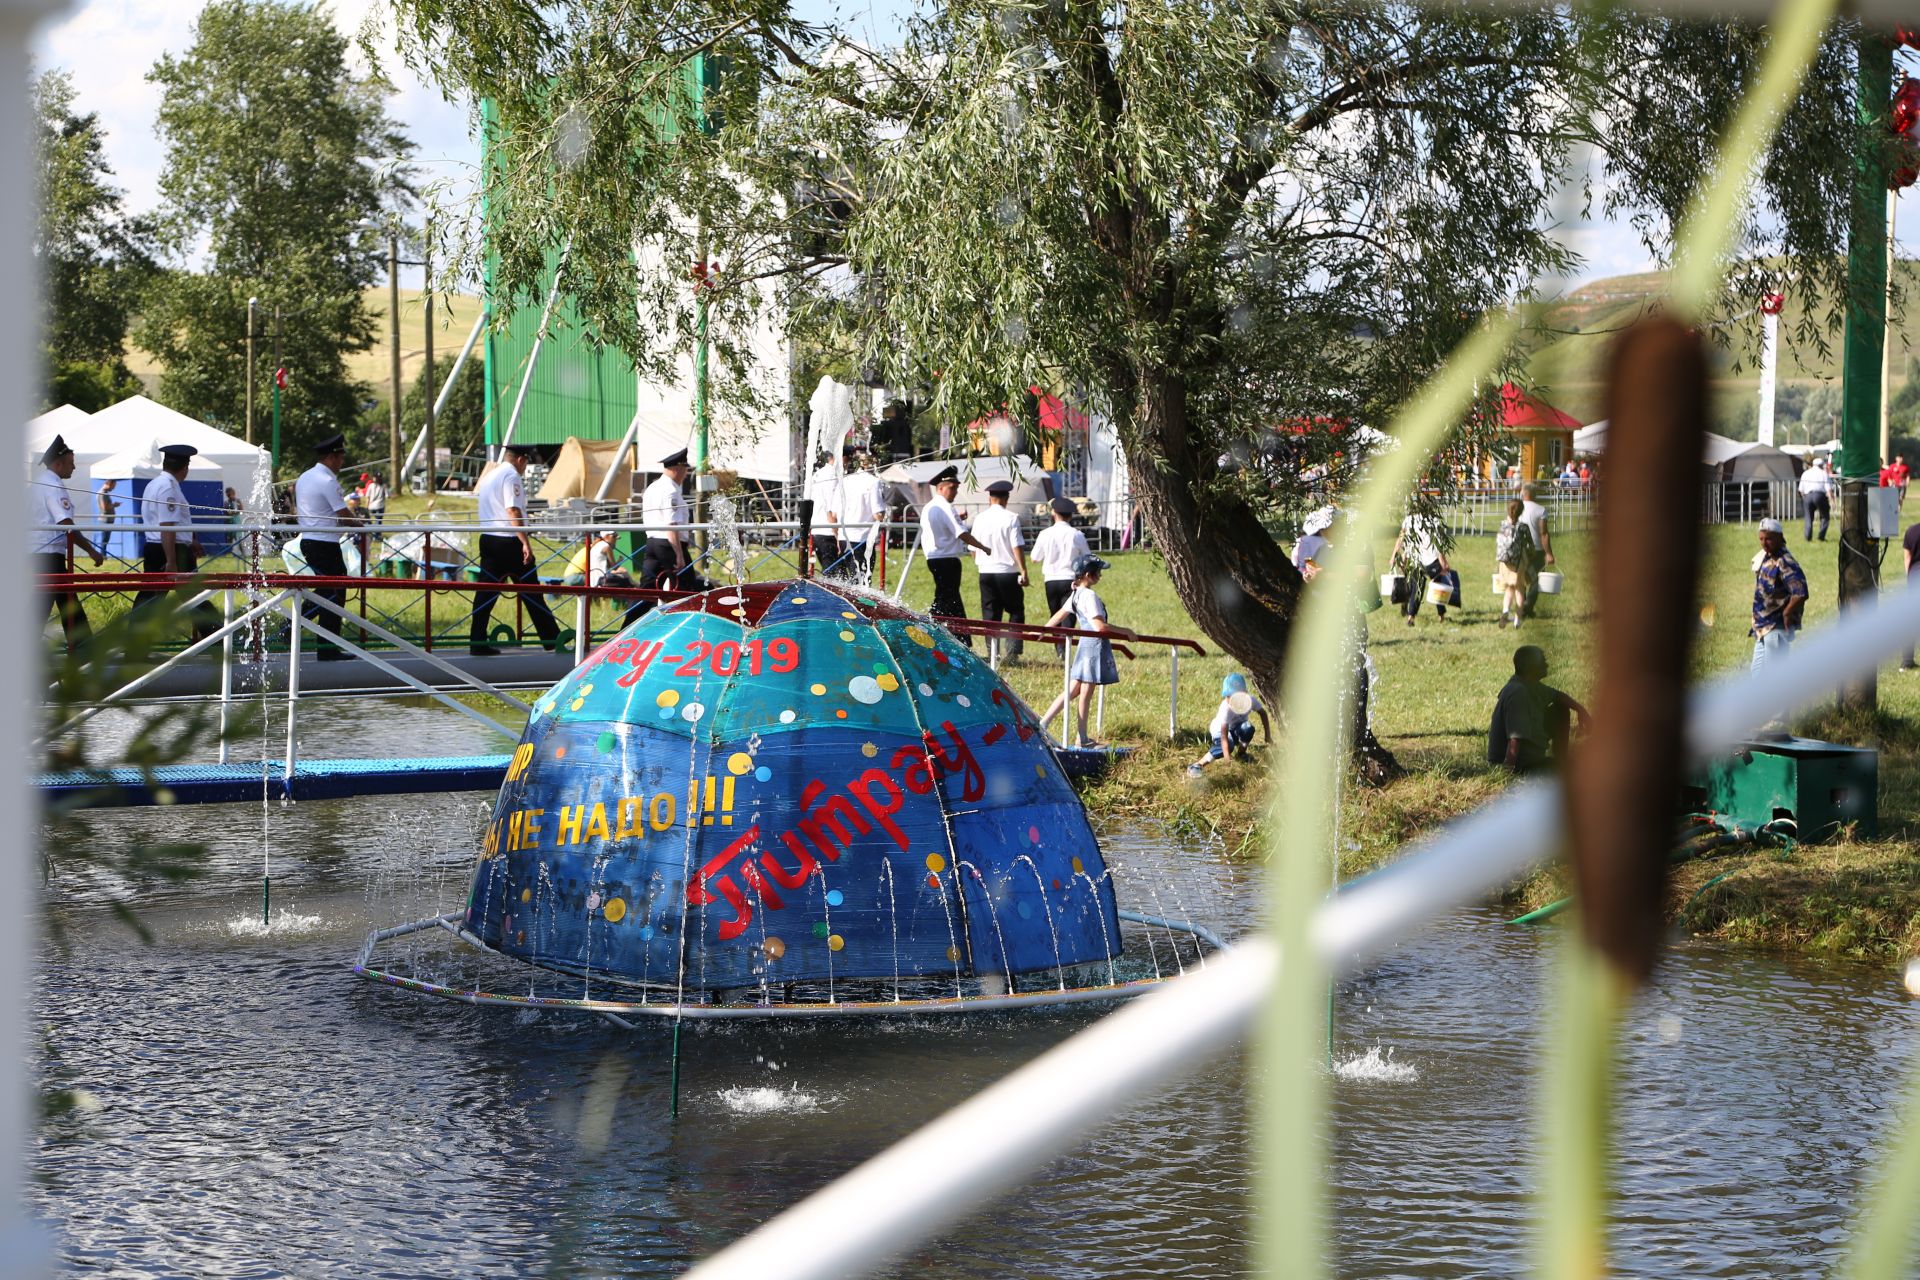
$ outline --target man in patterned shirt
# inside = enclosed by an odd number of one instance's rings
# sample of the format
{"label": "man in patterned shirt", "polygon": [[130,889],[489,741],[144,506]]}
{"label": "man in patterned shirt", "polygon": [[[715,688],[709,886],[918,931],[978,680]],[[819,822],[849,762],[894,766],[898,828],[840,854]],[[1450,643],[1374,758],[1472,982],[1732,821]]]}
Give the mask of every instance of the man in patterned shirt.
{"label": "man in patterned shirt", "polygon": [[1752,635],[1756,638],[1750,668],[1756,672],[1786,656],[1794,633],[1801,627],[1808,591],[1806,579],[1801,567],[1785,547],[1783,528],[1778,520],[1769,518],[1760,521],[1758,537],[1761,550],[1754,560],[1756,579],[1752,610]]}

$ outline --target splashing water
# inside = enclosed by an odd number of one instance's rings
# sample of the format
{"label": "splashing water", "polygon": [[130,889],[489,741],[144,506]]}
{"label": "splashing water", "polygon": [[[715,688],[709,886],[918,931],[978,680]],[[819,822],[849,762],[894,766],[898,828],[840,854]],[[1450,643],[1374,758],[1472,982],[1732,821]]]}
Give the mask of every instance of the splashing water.
{"label": "splashing water", "polygon": [[225,922],[225,929],[229,936],[237,938],[284,937],[295,937],[313,933],[323,926],[323,918],[317,914],[301,914],[283,907],[269,922],[251,914],[235,917]]}
{"label": "splashing water", "polygon": [[738,527],[737,513],[731,497],[716,493],[709,502],[708,511],[710,538],[717,545],[721,568],[738,586],[746,577],[746,563],[744,550]]}
{"label": "splashing water", "polygon": [[815,1112],[838,1100],[832,1096],[805,1091],[795,1083],[784,1089],[767,1086],[735,1086],[718,1091],[715,1098],[725,1110],[735,1115],[796,1114]]}
{"label": "splashing water", "polygon": [[1420,1079],[1419,1069],[1410,1063],[1395,1062],[1392,1049],[1374,1045],[1365,1054],[1348,1057],[1335,1064],[1334,1073],[1339,1079],[1362,1083],[1410,1083]]}

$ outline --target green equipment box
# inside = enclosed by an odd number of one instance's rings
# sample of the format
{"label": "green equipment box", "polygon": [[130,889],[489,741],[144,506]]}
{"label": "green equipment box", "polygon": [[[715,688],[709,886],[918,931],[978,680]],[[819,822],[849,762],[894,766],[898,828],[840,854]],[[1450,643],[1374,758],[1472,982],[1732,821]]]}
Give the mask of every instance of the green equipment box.
{"label": "green equipment box", "polygon": [[1687,799],[1690,808],[1725,815],[1744,825],[1758,825],[1783,817],[1794,819],[1802,843],[1832,839],[1844,825],[1853,824],[1860,836],[1877,836],[1877,751],[1793,736],[1777,741],[1749,741],[1731,756],[1717,760],[1690,781]]}

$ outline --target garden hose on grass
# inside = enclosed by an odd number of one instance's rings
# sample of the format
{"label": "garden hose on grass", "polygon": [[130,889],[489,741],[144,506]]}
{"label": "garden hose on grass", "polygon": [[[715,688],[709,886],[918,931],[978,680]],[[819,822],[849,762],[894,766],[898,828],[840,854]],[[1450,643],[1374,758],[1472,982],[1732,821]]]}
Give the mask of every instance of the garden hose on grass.
{"label": "garden hose on grass", "polygon": [[[1776,849],[1783,858],[1797,848],[1797,826],[1792,818],[1778,818],[1756,826],[1747,826],[1709,814],[1689,814],[1683,821],[1679,845],[1670,856],[1670,863],[1675,864],[1701,859],[1738,849]],[[1571,905],[1573,899],[1568,895],[1508,921],[1509,925],[1533,925],[1554,917]],[[1683,911],[1690,908],[1700,895],[1737,872],[1738,868],[1711,879],[1690,897]]]}

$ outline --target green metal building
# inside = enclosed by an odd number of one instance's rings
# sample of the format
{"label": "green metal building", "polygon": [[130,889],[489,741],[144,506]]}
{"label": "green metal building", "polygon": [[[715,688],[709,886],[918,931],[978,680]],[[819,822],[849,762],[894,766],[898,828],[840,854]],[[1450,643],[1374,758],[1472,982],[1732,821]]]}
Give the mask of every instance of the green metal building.
{"label": "green metal building", "polygon": [[[545,339],[534,361],[534,348],[559,255],[554,253],[534,295],[510,300],[496,295],[494,258],[489,255],[483,275],[483,301],[491,318],[506,310],[505,323],[484,333],[482,354],[486,399],[484,440],[490,448],[499,443],[511,419],[531,360],[533,373],[512,436],[517,442],[557,446],[573,435],[585,440],[619,440],[634,417],[637,401],[635,366],[623,351],[594,343],[564,286],[555,303]],[[701,53],[683,67],[683,83],[694,112],[699,113],[724,61]],[[492,174],[502,144],[496,135],[497,118],[492,102],[482,102],[483,173]]]}

